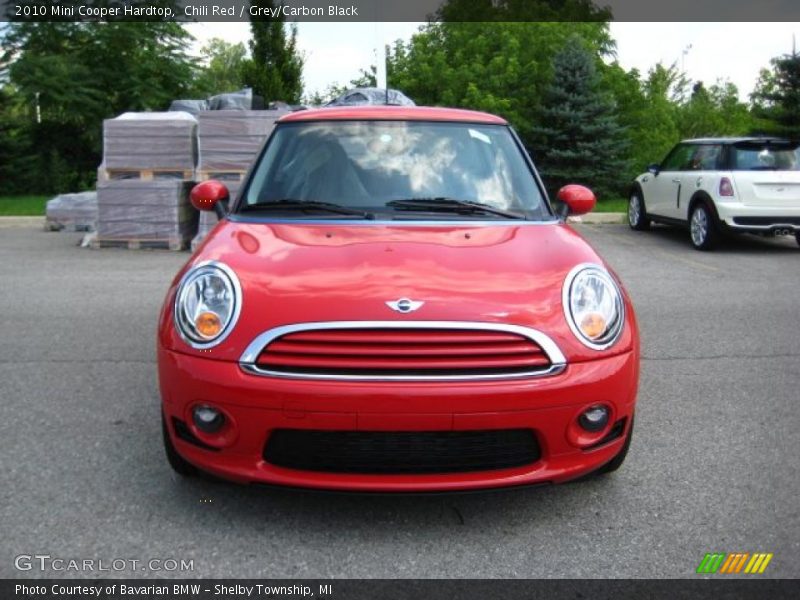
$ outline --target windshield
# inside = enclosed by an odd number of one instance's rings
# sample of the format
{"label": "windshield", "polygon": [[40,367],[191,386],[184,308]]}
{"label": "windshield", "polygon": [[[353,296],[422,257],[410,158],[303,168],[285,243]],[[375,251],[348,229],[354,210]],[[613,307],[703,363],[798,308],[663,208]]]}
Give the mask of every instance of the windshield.
{"label": "windshield", "polygon": [[770,170],[793,171],[799,170],[798,163],[800,163],[800,150],[796,144],[785,142],[760,143],[756,142],[746,142],[733,145],[732,158],[732,170]]}
{"label": "windshield", "polygon": [[[326,203],[373,213],[379,218],[400,219],[508,218],[545,219],[551,218],[535,179],[508,127],[499,125],[410,121],[326,121],[283,124],[277,128],[256,167],[248,187],[236,210],[250,212],[268,204],[294,218],[307,218],[314,208],[288,213],[300,202]],[[336,218],[328,206],[328,217]]]}

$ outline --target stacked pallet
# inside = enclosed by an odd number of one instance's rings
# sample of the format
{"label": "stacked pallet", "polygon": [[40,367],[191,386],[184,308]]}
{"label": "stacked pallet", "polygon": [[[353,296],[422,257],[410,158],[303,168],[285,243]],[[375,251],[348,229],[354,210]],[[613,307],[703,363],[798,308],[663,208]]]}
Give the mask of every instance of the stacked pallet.
{"label": "stacked pallet", "polygon": [[184,250],[196,232],[198,215],[188,199],[194,183],[190,181],[173,181],[112,180],[97,183],[98,213],[97,236],[92,243],[93,247],[124,247],[132,249],[147,248],[160,248],[172,250]]}
{"label": "stacked pallet", "polygon": [[[273,129],[275,121],[288,111],[282,110],[213,110],[198,113],[198,135],[199,157],[197,176],[199,181],[217,178],[229,188],[231,200],[235,199],[245,174],[250,167],[261,147]],[[192,249],[196,248],[218,221],[216,214],[209,211],[201,212],[197,236],[192,242]]]}
{"label": "stacked pallet", "polygon": [[92,243],[93,247],[121,246],[131,248],[149,247],[176,250],[184,249],[195,234],[198,215],[190,204],[188,195],[192,186],[197,153],[196,133],[197,121],[192,115],[180,112],[162,113],[127,113],[104,122],[103,149],[103,163],[98,171],[98,212],[97,235]]}
{"label": "stacked pallet", "polygon": [[61,194],[49,200],[46,205],[46,216],[45,229],[52,231],[68,231],[72,232],[83,231],[91,232],[95,230],[98,209],[96,192],[80,192],[82,193]]}
{"label": "stacked pallet", "polygon": [[125,113],[113,119],[105,120],[103,126],[103,163],[98,172],[98,180],[133,179],[192,179],[197,157],[196,118],[184,112]]}

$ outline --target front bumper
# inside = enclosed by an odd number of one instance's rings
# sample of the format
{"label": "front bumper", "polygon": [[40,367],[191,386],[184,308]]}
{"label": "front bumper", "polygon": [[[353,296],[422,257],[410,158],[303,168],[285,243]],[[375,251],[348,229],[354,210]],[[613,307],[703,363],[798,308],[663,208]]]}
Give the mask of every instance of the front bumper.
{"label": "front bumper", "polygon": [[[571,364],[559,375],[537,379],[459,382],[353,382],[298,380],[256,376],[243,371],[238,364],[190,356],[159,347],[158,353],[160,388],[171,441],[181,456],[204,471],[233,481],[336,490],[390,492],[450,491],[561,482],[580,477],[602,466],[620,452],[632,420],[638,382],[638,357],[634,351],[598,360]],[[271,432],[277,429],[352,431],[475,431],[499,429],[532,429],[541,450],[541,458],[530,465],[496,470],[433,474],[362,474],[322,472],[278,467],[264,461],[264,449]],[[575,446],[568,438],[568,432],[582,410],[601,401],[612,409],[611,424],[625,419],[625,430],[618,438],[587,451]],[[200,403],[209,403],[222,410],[232,425],[219,439],[201,433],[192,426],[191,408]],[[176,435],[174,419],[184,422],[196,438],[216,449],[205,448]]]}

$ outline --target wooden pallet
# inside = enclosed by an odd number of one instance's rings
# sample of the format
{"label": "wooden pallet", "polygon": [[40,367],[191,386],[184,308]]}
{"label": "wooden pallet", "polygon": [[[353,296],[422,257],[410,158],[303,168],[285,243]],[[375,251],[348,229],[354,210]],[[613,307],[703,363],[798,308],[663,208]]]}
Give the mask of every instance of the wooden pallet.
{"label": "wooden pallet", "polygon": [[246,174],[246,171],[226,171],[204,170],[198,170],[196,173],[196,181],[204,181],[214,179],[224,182],[229,181],[241,182]]}
{"label": "wooden pallet", "polygon": [[143,181],[166,180],[179,180],[190,181],[194,180],[194,170],[166,169],[144,169],[140,170],[130,169],[110,169],[98,168],[98,181],[121,180],[139,180]]}
{"label": "wooden pallet", "polygon": [[183,238],[159,239],[131,239],[99,238],[95,237],[89,241],[89,245],[92,249],[115,248],[119,248],[133,250],[149,249],[160,250],[181,251],[187,249],[190,240]]}

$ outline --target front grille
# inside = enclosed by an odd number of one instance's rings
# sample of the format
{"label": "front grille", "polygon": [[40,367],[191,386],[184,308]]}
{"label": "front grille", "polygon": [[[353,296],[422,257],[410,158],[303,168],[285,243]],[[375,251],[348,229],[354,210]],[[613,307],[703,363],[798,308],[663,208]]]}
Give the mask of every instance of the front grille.
{"label": "front grille", "polygon": [[495,470],[534,464],[540,457],[540,448],[532,431],[527,429],[470,431],[393,432],[300,430],[279,429],[271,433],[264,450],[264,459],[272,465],[297,470],[336,473],[371,474],[416,474],[449,473]]}
{"label": "front grille", "polygon": [[287,333],[271,341],[262,349],[255,362],[258,368],[274,373],[296,375],[341,375],[370,377],[391,376],[449,377],[490,375],[496,376],[543,372],[552,366],[551,360],[542,348],[531,339],[515,332],[496,330],[432,328],[387,328],[311,329]]}
{"label": "front grille", "polygon": [[793,225],[800,226],[800,217],[794,216],[777,216],[761,217],[756,216],[752,217],[734,217],[733,222],[738,225],[764,226],[781,225]]}

